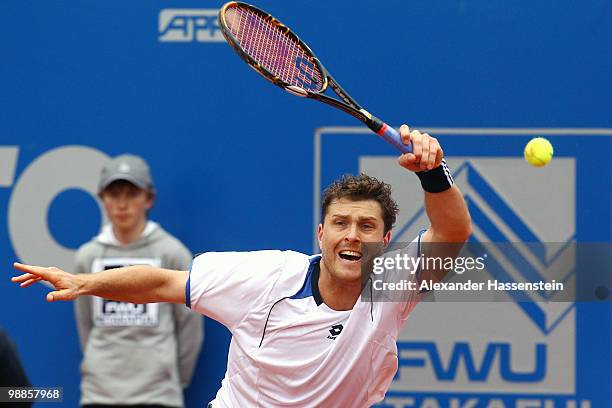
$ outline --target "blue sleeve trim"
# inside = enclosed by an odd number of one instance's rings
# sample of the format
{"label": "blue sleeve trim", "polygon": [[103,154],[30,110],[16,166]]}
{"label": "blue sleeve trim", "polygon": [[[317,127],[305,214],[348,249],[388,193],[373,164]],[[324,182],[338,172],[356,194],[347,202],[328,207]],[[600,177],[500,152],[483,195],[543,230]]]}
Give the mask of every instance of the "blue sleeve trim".
{"label": "blue sleeve trim", "polygon": [[190,308],[191,310],[190,288],[190,284],[191,272],[195,258],[191,261],[191,263],[189,269],[189,275],[186,283],[185,290],[185,303],[186,307]]}

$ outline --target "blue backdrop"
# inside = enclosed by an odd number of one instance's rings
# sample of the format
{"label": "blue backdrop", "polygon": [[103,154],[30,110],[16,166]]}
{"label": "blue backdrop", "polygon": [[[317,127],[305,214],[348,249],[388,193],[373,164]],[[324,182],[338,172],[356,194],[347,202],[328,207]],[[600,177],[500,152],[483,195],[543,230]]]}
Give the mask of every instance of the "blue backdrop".
{"label": "blue backdrop", "polygon": [[[69,253],[98,232],[102,218],[91,191],[100,159],[129,151],[144,156],[151,165],[159,198],[150,216],[179,238],[194,252],[275,248],[311,252],[318,170],[326,171],[324,160],[316,164],[315,131],[322,127],[358,126],[354,119],[324,105],[292,97],[258,77],[222,42],[211,18],[222,3],[211,1],[77,1],[61,2],[4,0],[1,4],[0,51],[0,257],[5,271],[0,282],[0,324],[13,335],[34,385],[63,386],[66,406],[77,406],[80,356],[71,303],[47,304],[43,298],[47,288],[40,285],[22,292],[8,282],[11,261],[39,262],[52,261],[69,268]],[[256,3],[298,32],[342,85],[369,110],[391,124],[443,128],[587,128],[568,136],[579,147],[582,134],[601,133],[575,155],[577,166],[590,163],[589,174],[576,170],[576,184],[585,179],[592,188],[579,188],[576,226],[585,240],[611,241],[610,172],[612,121],[612,2],[601,0],[579,2],[564,0],[490,2],[485,0],[345,1],[261,1]],[[229,335],[224,328],[207,318],[205,344],[193,382],[186,395],[188,406],[199,406],[213,398],[224,372]],[[589,364],[602,354],[605,358],[597,377],[603,389],[583,395],[597,406],[610,406],[610,347],[609,332],[577,352],[576,378],[589,378]],[[482,147],[491,150],[500,136],[474,137],[463,146],[454,134],[447,155],[476,156]],[[591,333],[609,329],[609,304],[595,311],[596,321],[578,320],[576,330]],[[394,155],[393,149],[383,145],[371,148],[347,144],[345,153],[353,155]],[[330,160],[325,177],[360,168],[352,158],[342,167]],[[525,136],[513,145],[513,156],[520,157]],[[571,157],[572,144],[564,144],[562,155]]]}

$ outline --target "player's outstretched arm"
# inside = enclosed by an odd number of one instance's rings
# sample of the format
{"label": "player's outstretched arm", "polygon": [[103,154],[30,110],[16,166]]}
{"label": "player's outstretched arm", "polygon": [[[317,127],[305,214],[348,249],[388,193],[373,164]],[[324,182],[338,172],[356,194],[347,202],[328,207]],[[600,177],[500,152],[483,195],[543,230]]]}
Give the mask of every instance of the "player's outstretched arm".
{"label": "player's outstretched arm", "polygon": [[[450,243],[462,243],[466,241],[471,233],[471,219],[464,198],[458,187],[454,183],[450,188],[437,192],[431,192],[425,191],[425,207],[430,223],[430,227],[421,240],[425,242]],[[440,166],[443,158],[443,150],[436,138],[416,130],[411,130],[405,124],[399,129],[404,142],[413,144],[413,153],[404,154],[399,159],[399,164],[409,170],[415,172],[429,171]]]}
{"label": "player's outstretched arm", "polygon": [[163,302],[184,303],[185,284],[188,278],[188,271],[176,271],[144,265],[139,265],[114,269],[92,274],[72,274],[54,267],[45,267],[26,265],[19,263],[14,263],[14,268],[25,273],[10,279],[15,283],[19,283],[21,287],[27,287],[41,280],[49,282],[56,290],[47,294],[47,301],[51,302],[61,300],[73,300],[80,296],[87,295],[93,295],[103,297],[110,300],[125,301],[135,303],[146,303]]}
{"label": "player's outstretched arm", "polygon": [[[457,256],[471,233],[471,219],[463,196],[458,187],[453,183],[448,189],[448,184],[445,185],[444,180],[448,180],[445,173],[440,174],[444,167],[440,167],[443,157],[443,151],[438,141],[426,133],[422,133],[417,130],[412,131],[405,125],[400,128],[401,135],[405,143],[411,142],[413,146],[413,153],[402,155],[399,160],[400,165],[414,172],[421,172],[433,170],[428,182],[428,186],[432,191],[424,191],[424,198],[425,208],[430,222],[430,226],[421,238],[422,247],[421,249],[426,256],[444,258]],[[422,279],[439,281],[443,279],[447,272],[446,270],[426,270],[422,270]],[[436,177],[443,179],[436,183]],[[420,177],[427,173],[419,173]]]}

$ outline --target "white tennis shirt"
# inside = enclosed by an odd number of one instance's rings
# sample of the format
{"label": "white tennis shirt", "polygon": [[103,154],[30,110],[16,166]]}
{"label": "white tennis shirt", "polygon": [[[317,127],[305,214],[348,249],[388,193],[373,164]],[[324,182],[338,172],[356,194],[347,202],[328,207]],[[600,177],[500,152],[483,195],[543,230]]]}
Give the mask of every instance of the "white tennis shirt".
{"label": "white tennis shirt", "polygon": [[[359,299],[351,311],[334,311],[322,302],[317,286],[320,255],[310,256],[290,251],[258,251],[247,252],[205,253],[194,259],[186,287],[186,304],[193,309],[224,324],[232,333],[226,373],[212,406],[216,408],[225,407],[367,407],[382,400],[397,370],[398,365],[396,341],[401,327],[420,297],[417,292],[407,292],[402,302],[372,302]],[[420,249],[420,235],[404,251],[416,256]]]}

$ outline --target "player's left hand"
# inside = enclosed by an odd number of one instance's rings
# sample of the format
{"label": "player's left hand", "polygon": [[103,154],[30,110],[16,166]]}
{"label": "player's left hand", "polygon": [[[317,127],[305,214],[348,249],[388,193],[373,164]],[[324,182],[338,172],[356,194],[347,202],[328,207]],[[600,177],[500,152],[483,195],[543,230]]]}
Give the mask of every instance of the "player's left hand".
{"label": "player's left hand", "polygon": [[74,300],[79,296],[87,278],[86,275],[71,274],[54,267],[47,268],[43,267],[23,264],[15,262],[13,265],[14,268],[25,273],[21,275],[12,277],[11,281],[18,284],[24,288],[42,280],[49,282],[56,290],[47,294],[47,301],[51,302],[61,300]]}
{"label": "player's left hand", "polygon": [[426,133],[422,133],[418,130],[412,130],[406,125],[400,126],[400,133],[403,143],[407,144],[411,143],[413,148],[413,152],[401,155],[398,161],[401,166],[409,170],[414,172],[430,170],[439,166],[443,156],[443,151],[437,139]]}

